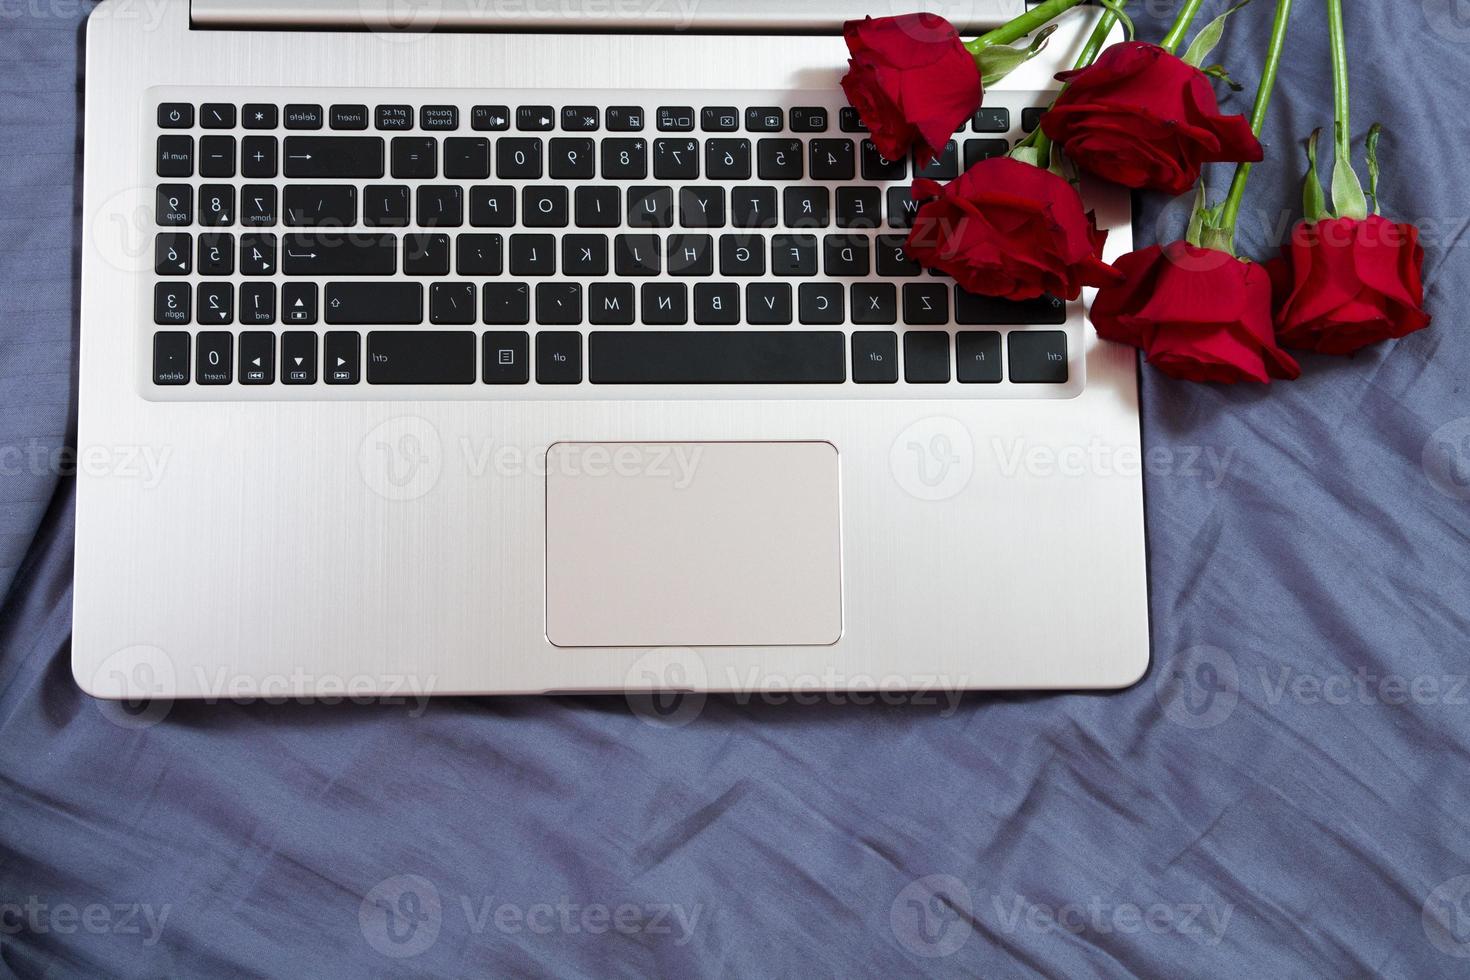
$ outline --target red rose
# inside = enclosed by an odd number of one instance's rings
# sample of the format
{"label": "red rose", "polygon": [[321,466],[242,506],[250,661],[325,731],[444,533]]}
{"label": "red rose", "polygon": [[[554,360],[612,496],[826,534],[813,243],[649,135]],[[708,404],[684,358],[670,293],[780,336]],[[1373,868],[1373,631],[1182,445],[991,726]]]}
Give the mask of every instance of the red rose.
{"label": "red rose", "polygon": [[1271,378],[1295,379],[1301,372],[1295,360],[1276,345],[1271,313],[1271,285],[1269,275],[1261,265],[1245,262],[1223,252],[1175,242],[1163,248],[1155,246],[1123,256],[1115,264],[1125,278],[1120,284],[1099,289],[1090,314],[1099,337],[1136,346],[1145,352],[1148,362],[1171,376],[1196,381],[1233,382],[1250,380],[1265,383]]}
{"label": "red rose", "polygon": [[850,68],[841,83],[850,104],[856,108],[879,152],[889,160],[901,160],[912,147],[921,166],[941,152],[955,131],[970,117],[982,101],[981,73],[950,22],[935,14],[921,13],[844,23],[844,35],[851,55]]}
{"label": "red rose", "polygon": [[1114,282],[1117,274],[1100,259],[1106,234],[1098,230],[1091,214],[1084,212],[1080,195],[1068,181],[1047,170],[1006,157],[995,157],[977,163],[945,186],[924,178],[913,183],[914,198],[935,197],[919,209],[904,250],[923,267],[944,271],[971,293],[1021,300],[1049,293],[1069,300],[1078,297],[1081,287]]}
{"label": "red rose", "polygon": [[1395,223],[1376,214],[1363,221],[1341,218],[1298,224],[1281,258],[1266,264],[1275,288],[1277,336],[1283,345],[1329,354],[1346,354],[1382,340],[1401,337],[1429,325],[1431,318],[1423,309],[1422,267],[1424,255],[1415,225]]}
{"label": "red rose", "polygon": [[1222,116],[1208,75],[1160,47],[1142,42],[1126,42],[1107,47],[1093,65],[1056,76],[1069,84],[1042,119],[1042,130],[1081,167],[1107,180],[1132,188],[1182,195],[1197,182],[1204,162],[1261,162],[1264,152],[1243,115]]}

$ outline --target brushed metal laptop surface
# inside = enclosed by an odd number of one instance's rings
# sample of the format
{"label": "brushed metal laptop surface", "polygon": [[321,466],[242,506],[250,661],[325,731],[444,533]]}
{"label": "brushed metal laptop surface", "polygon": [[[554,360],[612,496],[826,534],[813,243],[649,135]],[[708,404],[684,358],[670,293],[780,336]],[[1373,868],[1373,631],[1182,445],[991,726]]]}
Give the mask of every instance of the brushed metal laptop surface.
{"label": "brushed metal laptop surface", "polygon": [[[102,697],[401,692],[407,684],[432,694],[623,690],[665,685],[716,690],[861,687],[1108,688],[1132,684],[1148,666],[1148,636],[1135,353],[1084,333],[1076,365],[1086,382],[1070,399],[740,398],[499,400],[412,394],[398,399],[157,401],[141,391],[140,337],[151,332],[152,192],[158,180],[145,168],[149,90],[165,85],[204,88],[340,86],[479,89],[832,89],[845,66],[841,41],[819,36],[706,36],[190,30],[186,5],[106,1],[88,23],[79,434],[79,466],[73,672],[83,689]],[[546,636],[546,451],[556,443],[829,442],[840,453],[843,632],[827,646],[555,647]],[[1036,89],[1077,51],[1087,19],[1069,17],[1046,59],[1020,70],[1006,85]],[[1087,189],[1114,256],[1130,247],[1127,195]]]}

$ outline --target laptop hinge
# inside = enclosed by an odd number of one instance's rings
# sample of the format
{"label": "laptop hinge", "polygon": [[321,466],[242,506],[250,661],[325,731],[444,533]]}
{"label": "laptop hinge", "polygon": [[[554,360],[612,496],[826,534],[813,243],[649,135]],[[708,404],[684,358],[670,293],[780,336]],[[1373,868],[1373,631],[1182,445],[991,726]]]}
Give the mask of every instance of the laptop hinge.
{"label": "laptop hinge", "polygon": [[[840,34],[842,22],[854,15],[852,5],[835,0],[495,0],[223,0],[190,0],[191,27],[198,29],[307,30],[413,32],[527,32],[690,34],[731,33],[758,34]],[[973,0],[969,4],[920,3],[916,7],[939,6],[963,33],[973,33],[999,25],[1028,8],[1027,0]],[[962,6],[964,16],[956,19],[956,11],[942,8]]]}

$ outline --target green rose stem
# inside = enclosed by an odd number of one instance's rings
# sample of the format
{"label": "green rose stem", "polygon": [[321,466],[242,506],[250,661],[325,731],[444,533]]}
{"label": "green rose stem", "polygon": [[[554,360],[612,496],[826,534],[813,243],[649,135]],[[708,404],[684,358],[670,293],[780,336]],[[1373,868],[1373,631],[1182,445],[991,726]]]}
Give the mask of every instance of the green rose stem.
{"label": "green rose stem", "polygon": [[[1258,139],[1262,131],[1277,76],[1285,41],[1292,0],[1278,0],[1274,17],[1268,53],[1251,115],[1251,129]],[[1234,254],[1234,233],[1246,186],[1253,164],[1241,163],[1236,168],[1232,183],[1218,219],[1207,232],[1212,232],[1202,244]]]}
{"label": "green rose stem", "polygon": [[1203,0],[1185,0],[1178,16],[1167,34],[1158,45],[1170,53],[1175,53],[1202,5]]}
{"label": "green rose stem", "polygon": [[[1333,70],[1335,137],[1335,158],[1332,182],[1333,205],[1339,217],[1363,220],[1367,217],[1367,203],[1361,184],[1352,165],[1349,86],[1347,56],[1343,16],[1342,0],[1328,0],[1329,29]],[[1370,159],[1370,171],[1376,168],[1376,159]]]}
{"label": "green rose stem", "polygon": [[[1110,7],[1105,7],[1103,13],[1086,43],[1074,67],[1080,69],[1090,66],[1106,44],[1107,39],[1118,20],[1118,13]],[[1052,147],[1051,141],[1038,125],[1037,129],[1017,146],[1016,150],[1034,150],[1037,165],[1049,170]]]}
{"label": "green rose stem", "polygon": [[965,44],[972,56],[978,57],[985,48],[994,45],[1012,44],[1053,20],[1063,12],[1078,5],[1083,0],[1048,0],[994,30],[980,36]]}

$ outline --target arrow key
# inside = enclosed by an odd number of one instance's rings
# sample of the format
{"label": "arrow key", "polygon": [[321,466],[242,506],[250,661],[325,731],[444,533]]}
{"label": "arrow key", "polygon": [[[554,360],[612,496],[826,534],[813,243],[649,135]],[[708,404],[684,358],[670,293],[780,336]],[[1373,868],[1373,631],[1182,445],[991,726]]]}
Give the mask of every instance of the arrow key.
{"label": "arrow key", "polygon": [[282,304],[281,313],[283,322],[293,324],[313,324],[317,322],[318,289],[316,284],[311,282],[286,282],[282,288]]}
{"label": "arrow key", "polygon": [[282,334],[282,382],[288,384],[315,384],[317,379],[316,352],[316,334],[312,331],[289,331]]}
{"label": "arrow key", "polygon": [[331,331],[324,334],[324,362],[325,366],[324,379],[328,384],[357,384],[360,379],[360,334],[354,331]]}
{"label": "arrow key", "polygon": [[239,380],[241,384],[254,385],[268,385],[274,382],[275,335],[268,331],[246,331],[239,334]]}

